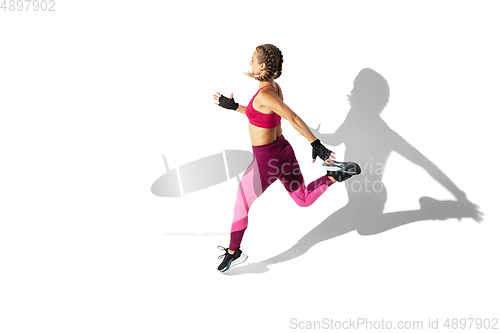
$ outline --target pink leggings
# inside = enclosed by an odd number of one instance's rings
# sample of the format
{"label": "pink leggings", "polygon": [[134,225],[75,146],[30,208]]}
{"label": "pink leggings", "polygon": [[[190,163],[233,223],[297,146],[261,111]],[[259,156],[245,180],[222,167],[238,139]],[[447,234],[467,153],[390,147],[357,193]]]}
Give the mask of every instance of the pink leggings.
{"label": "pink leggings", "polygon": [[274,141],[268,144],[260,146],[253,146],[254,159],[243,175],[238,188],[231,231],[230,244],[229,248],[232,252],[239,248],[245,231],[248,224],[248,213],[250,208],[253,203],[272,183],[278,179],[280,180],[291,197],[299,206],[306,207],[314,203],[319,196],[333,183],[326,175],[317,179],[306,187],[300,168],[295,156],[293,149],[287,140],[282,135]]}

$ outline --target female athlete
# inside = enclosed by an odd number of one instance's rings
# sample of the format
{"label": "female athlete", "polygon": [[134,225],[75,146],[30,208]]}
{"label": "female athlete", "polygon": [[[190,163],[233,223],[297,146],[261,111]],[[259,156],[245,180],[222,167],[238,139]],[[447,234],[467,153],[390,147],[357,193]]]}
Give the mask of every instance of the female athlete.
{"label": "female athlete", "polygon": [[[249,257],[241,251],[240,246],[243,236],[248,224],[248,212],[253,202],[277,179],[281,181],[291,198],[301,207],[308,207],[335,182],[341,182],[361,172],[359,166],[353,162],[336,162],[334,153],[326,148],[312,133],[304,121],[283,102],[283,93],[280,86],[274,81],[282,74],[283,55],[277,47],[271,44],[265,44],[257,47],[250,62],[251,72],[245,73],[259,81],[259,89],[246,106],[240,105],[234,101],[232,93],[229,99],[218,92],[213,96],[219,106],[239,112],[247,116],[249,120],[249,131],[254,157],[252,162],[245,172],[240,182],[235,205],[230,237],[230,244],[228,248],[218,247],[226,252],[218,258],[223,258],[222,262],[218,267],[219,272],[224,272],[238,264],[243,262]],[[327,174],[306,185],[292,147],[282,134],[281,117],[290,122],[294,128],[312,144],[313,163],[318,155],[324,162]]]}

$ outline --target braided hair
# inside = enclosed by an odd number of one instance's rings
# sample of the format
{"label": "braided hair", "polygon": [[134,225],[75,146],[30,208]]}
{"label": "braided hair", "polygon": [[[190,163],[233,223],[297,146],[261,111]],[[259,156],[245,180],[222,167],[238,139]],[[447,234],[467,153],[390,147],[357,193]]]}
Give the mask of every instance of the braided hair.
{"label": "braided hair", "polygon": [[258,52],[257,59],[259,63],[266,63],[267,67],[266,74],[263,76],[254,76],[249,72],[245,73],[259,81],[267,81],[272,78],[276,79],[280,77],[282,72],[283,56],[281,51],[275,46],[271,44],[265,44],[259,45],[256,49]]}

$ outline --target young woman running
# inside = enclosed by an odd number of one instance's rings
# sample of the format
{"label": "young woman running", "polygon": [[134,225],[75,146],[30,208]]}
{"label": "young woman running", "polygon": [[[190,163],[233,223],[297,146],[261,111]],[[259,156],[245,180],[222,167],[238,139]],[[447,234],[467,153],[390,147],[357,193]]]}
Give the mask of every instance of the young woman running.
{"label": "young woman running", "polygon": [[[248,212],[253,202],[275,181],[279,179],[293,200],[301,207],[306,207],[312,204],[331,185],[336,182],[341,182],[360,172],[359,166],[352,162],[335,162],[334,153],[321,144],[301,118],[290,109],[283,101],[283,95],[280,87],[274,80],[280,77],[282,71],[283,55],[277,47],[271,44],[265,44],[257,47],[250,62],[251,72],[245,73],[259,81],[259,89],[250,101],[247,106],[240,105],[234,101],[232,93],[229,99],[218,92],[213,96],[219,106],[237,111],[247,116],[249,120],[249,129],[254,157],[252,162],[243,175],[238,188],[231,230],[229,248],[218,247],[226,252],[218,258],[223,258],[222,262],[218,267],[219,272],[224,272],[238,264],[244,262],[248,256],[243,253],[240,248],[241,241],[248,224]],[[293,127],[311,143],[313,163],[318,155],[323,161],[328,173],[306,186],[292,147],[282,134],[281,123],[282,117],[291,123]]]}

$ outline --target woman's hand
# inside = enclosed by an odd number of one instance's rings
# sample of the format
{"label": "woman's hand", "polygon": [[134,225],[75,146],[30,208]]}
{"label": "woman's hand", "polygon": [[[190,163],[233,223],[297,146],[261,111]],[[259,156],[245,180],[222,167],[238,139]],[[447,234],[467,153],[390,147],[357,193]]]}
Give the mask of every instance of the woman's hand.
{"label": "woman's hand", "polygon": [[311,143],[312,147],[312,154],[313,164],[315,161],[317,156],[318,156],[323,160],[328,163],[335,160],[335,156],[334,155],[335,153],[328,149],[322,144],[321,143],[319,139],[317,139]]}
{"label": "woman's hand", "polygon": [[[215,101],[216,99],[217,103],[214,104],[219,105],[219,99],[222,95],[218,92],[215,92],[217,93],[213,95]],[[233,98],[233,94],[231,92],[231,98]]]}
{"label": "woman's hand", "polygon": [[215,92],[217,93],[213,95],[214,99],[219,103],[215,103],[215,104],[227,109],[236,110],[238,109],[239,105],[239,104],[234,101],[233,97],[233,93],[232,92],[230,98],[228,98],[224,96],[218,92]]}

